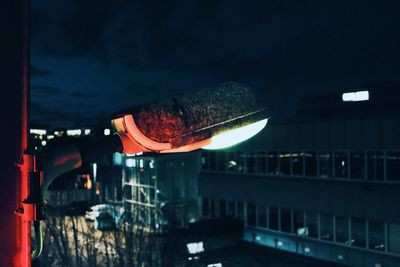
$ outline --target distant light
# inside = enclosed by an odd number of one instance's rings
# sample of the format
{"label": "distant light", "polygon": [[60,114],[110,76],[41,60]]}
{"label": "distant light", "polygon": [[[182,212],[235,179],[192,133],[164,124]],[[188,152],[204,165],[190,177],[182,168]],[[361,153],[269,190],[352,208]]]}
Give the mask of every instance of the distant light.
{"label": "distant light", "polygon": [[260,241],[261,239],[262,238],[258,235],[256,235],[255,239],[256,241]]}
{"label": "distant light", "polygon": [[97,163],[93,163],[92,165],[93,169],[93,174],[94,182],[96,182],[97,174]]}
{"label": "distant light", "polygon": [[302,228],[298,228],[297,231],[297,235],[300,236],[308,236],[309,232],[308,231],[308,227],[300,227]]}
{"label": "distant light", "polygon": [[89,135],[91,133],[91,129],[85,129],[84,132],[85,135]]}
{"label": "distant light", "polygon": [[283,246],[283,242],[281,241],[277,241],[277,246],[279,247]]}
{"label": "distant light", "polygon": [[368,101],[369,99],[369,91],[356,91],[358,92],[353,92],[343,93],[342,96],[342,100],[345,102],[353,102],[364,101]]}
{"label": "distant light", "polygon": [[311,251],[309,247],[305,247],[304,250],[305,253],[310,253]]}
{"label": "distant light", "polygon": [[30,133],[33,134],[42,135],[46,135],[47,131],[43,129],[30,129]]}
{"label": "distant light", "polygon": [[227,131],[212,137],[211,139],[211,143],[203,148],[211,150],[218,149],[226,148],[237,144],[246,140],[250,138],[258,133],[266,126],[268,119],[262,120],[239,128]]}
{"label": "distant light", "polygon": [[156,193],[159,194],[160,192],[160,190],[158,189],[156,189]]}
{"label": "distant light", "polygon": [[49,140],[53,139],[54,137],[54,135],[48,135],[47,138]]}
{"label": "distant light", "polygon": [[111,130],[107,128],[105,129],[104,130],[104,135],[106,136],[110,135],[111,131]]}
{"label": "distant light", "polygon": [[126,167],[136,167],[136,160],[131,158],[127,158],[125,163]]}
{"label": "distant light", "polygon": [[207,267],[222,267],[222,263],[215,263],[213,264],[208,264]]}
{"label": "distant light", "polygon": [[123,154],[117,152],[113,154],[113,164],[116,165],[117,165],[121,166],[123,163]]}
{"label": "distant light", "polygon": [[144,163],[143,159],[140,159],[139,162],[139,167],[142,168],[144,167]]}
{"label": "distant light", "polygon": [[342,261],[344,258],[344,256],[340,254],[338,254],[337,257],[337,259]]}
{"label": "distant light", "polygon": [[42,146],[46,146],[47,142],[44,140],[41,142]]}
{"label": "distant light", "polygon": [[194,243],[189,243],[187,244],[187,248],[190,254],[195,254],[199,253],[204,252],[204,249],[203,242],[198,242]]}
{"label": "distant light", "polygon": [[82,134],[82,130],[78,129],[75,129],[71,130],[67,130],[67,135],[70,136],[80,136]]}
{"label": "distant light", "polygon": [[154,168],[154,162],[155,164],[154,160],[152,160],[149,162],[149,166],[150,168]]}

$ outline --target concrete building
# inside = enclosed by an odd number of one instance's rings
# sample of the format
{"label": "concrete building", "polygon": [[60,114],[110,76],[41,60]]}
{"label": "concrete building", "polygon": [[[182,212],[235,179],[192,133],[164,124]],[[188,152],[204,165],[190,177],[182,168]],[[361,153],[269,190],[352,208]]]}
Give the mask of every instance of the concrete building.
{"label": "concrete building", "polygon": [[[203,169],[199,177],[199,193],[202,199],[202,217],[211,218],[234,216],[242,218],[245,226],[244,240],[270,247],[351,266],[369,266],[373,267],[400,266],[400,213],[397,207],[400,200],[400,118],[393,111],[398,107],[393,98],[385,97],[390,102],[375,101],[359,103],[341,103],[341,95],[332,95],[329,102],[318,103],[318,96],[311,108],[304,108],[298,120],[290,122],[272,123],[259,135],[245,144],[223,151],[203,151],[202,156]],[[325,110],[324,116],[305,116],[306,112],[313,115],[312,111]],[[347,117],[344,111],[334,112],[344,107],[353,112]],[[374,95],[385,93],[375,89]],[[359,109],[354,107],[363,106]]]}

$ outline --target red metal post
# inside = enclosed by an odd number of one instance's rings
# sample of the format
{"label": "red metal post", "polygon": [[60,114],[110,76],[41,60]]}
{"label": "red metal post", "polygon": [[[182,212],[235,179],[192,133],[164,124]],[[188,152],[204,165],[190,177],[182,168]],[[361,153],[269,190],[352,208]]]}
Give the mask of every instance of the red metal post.
{"label": "red metal post", "polygon": [[1,4],[0,11],[1,42],[0,47],[0,120],[1,124],[0,177],[0,266],[30,267],[30,227],[28,222],[23,222],[22,216],[16,215],[15,210],[22,206],[22,201],[28,196],[28,174],[18,165],[23,163],[23,152],[27,149],[28,135],[29,67],[29,55],[28,22],[29,0],[14,0],[12,1],[5,1]]}

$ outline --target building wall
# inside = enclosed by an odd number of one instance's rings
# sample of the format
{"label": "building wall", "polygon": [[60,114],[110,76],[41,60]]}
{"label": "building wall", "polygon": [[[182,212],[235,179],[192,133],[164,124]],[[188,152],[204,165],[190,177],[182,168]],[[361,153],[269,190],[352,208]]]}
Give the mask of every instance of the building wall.
{"label": "building wall", "polygon": [[260,134],[248,142],[225,151],[203,152],[203,170],[199,177],[199,193],[202,198],[202,211],[204,217],[221,217],[230,215],[242,218],[245,224],[245,240],[294,252],[354,266],[400,266],[400,215],[395,204],[400,202],[400,118],[385,119],[345,120],[313,122],[299,122],[270,125]]}

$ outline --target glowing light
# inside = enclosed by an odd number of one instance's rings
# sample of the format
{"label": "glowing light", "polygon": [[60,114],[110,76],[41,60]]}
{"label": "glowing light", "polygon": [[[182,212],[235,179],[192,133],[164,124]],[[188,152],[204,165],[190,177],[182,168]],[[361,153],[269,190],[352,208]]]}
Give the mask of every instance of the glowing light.
{"label": "glowing light", "polygon": [[131,158],[127,158],[125,163],[126,167],[136,167],[136,160]]}
{"label": "glowing light", "polygon": [[188,250],[190,254],[195,254],[199,253],[204,252],[204,249],[203,242],[199,242],[195,243],[189,243],[186,245]]}
{"label": "glowing light", "polygon": [[369,100],[369,91],[356,91],[358,92],[353,92],[343,93],[342,96],[342,100],[345,102],[352,102],[365,101]]}
{"label": "glowing light", "polygon": [[283,242],[281,241],[277,241],[277,246],[279,247],[283,246]]}
{"label": "glowing light", "polygon": [[104,130],[104,135],[107,136],[111,134],[111,130],[107,128],[105,129]]}
{"label": "glowing light", "polygon": [[235,145],[248,139],[252,137],[258,133],[266,126],[268,119],[265,119],[260,121],[235,129],[222,133],[211,138],[211,144],[208,145],[202,148],[204,149],[208,149],[210,150],[226,148]]}
{"label": "glowing light", "polygon": [[42,135],[46,135],[47,131],[42,129],[30,129],[30,133],[33,134]]}
{"label": "glowing light", "polygon": [[149,163],[149,167],[152,168],[154,168],[154,160],[151,160]]}
{"label": "glowing light", "polygon": [[44,140],[41,142],[42,146],[46,146],[47,142]]}
{"label": "glowing light", "polygon": [[222,267],[222,263],[215,263],[213,264],[208,264],[207,267]]}
{"label": "glowing light", "polygon": [[85,135],[89,135],[91,132],[91,130],[89,129],[85,129],[84,132]]}
{"label": "glowing light", "polygon": [[83,132],[79,129],[75,129],[71,130],[67,130],[67,135],[70,136],[80,136],[82,133]]}
{"label": "glowing light", "polygon": [[96,182],[97,174],[97,163],[93,163],[92,168],[93,166],[93,177],[95,182]]}
{"label": "glowing light", "polygon": [[305,247],[304,250],[305,253],[310,253],[311,251],[309,247]]}

